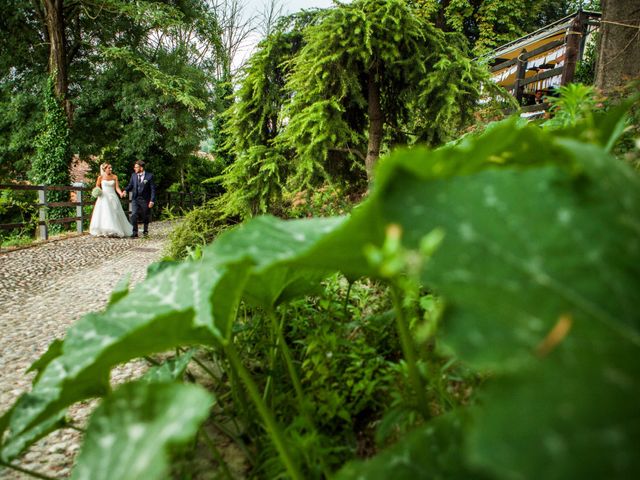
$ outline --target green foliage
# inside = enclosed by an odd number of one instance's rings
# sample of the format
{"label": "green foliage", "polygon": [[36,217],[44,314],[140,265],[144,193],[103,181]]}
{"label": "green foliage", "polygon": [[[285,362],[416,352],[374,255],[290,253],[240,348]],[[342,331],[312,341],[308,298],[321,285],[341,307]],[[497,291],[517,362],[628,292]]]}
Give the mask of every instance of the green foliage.
{"label": "green foliage", "polygon": [[64,110],[54,95],[53,76],[47,80],[47,85],[43,92],[44,96],[43,100],[45,114],[40,133],[36,140],[36,155],[33,161],[29,179],[36,185],[68,185],[70,180],[69,171],[69,164],[71,159],[69,137],[69,131]]}
{"label": "green foliage", "polygon": [[[63,108],[54,92],[54,74],[48,78],[46,86],[43,90],[44,116],[43,122],[40,128],[40,132],[35,142],[36,150],[31,166],[29,177],[32,183],[38,185],[70,185],[70,165],[71,159],[70,134],[66,116]],[[58,202],[69,201],[69,193],[51,191],[46,194],[46,202]],[[63,218],[68,216],[69,208],[57,208],[48,209],[47,215],[48,219]],[[53,231],[59,231],[57,224],[49,227]]]}
{"label": "green foliage", "polygon": [[204,421],[213,402],[212,396],[198,386],[158,382],[139,382],[125,385],[104,399],[93,415],[86,432],[84,444],[73,472],[72,479],[108,479],[117,478],[125,480],[167,478],[168,454],[176,445],[185,444],[196,435],[199,425]]}
{"label": "green foliage", "polygon": [[294,218],[343,215],[349,212],[353,205],[357,203],[357,196],[353,195],[349,195],[346,189],[338,185],[332,185],[328,184],[316,189],[300,191],[294,194],[289,194],[284,200],[287,204],[287,213],[289,217]]}
{"label": "green foliage", "polygon": [[361,0],[319,12],[299,24],[290,25],[299,17],[292,17],[262,43],[250,61],[235,104],[228,112],[229,151],[235,152],[235,160],[225,172],[224,183],[226,194],[221,200],[221,209],[243,218],[260,213],[277,213],[283,190],[297,191],[313,188],[323,183],[348,184],[355,190],[366,190],[367,173],[364,162],[375,126],[372,117],[379,122],[383,152],[397,145],[421,142],[436,145],[448,140],[472,119],[483,82],[486,89],[494,89],[485,69],[467,58],[462,38],[456,34],[446,34],[420,18],[404,1]]}
{"label": "green foliage", "polygon": [[34,140],[39,132],[39,126],[42,122],[42,109],[41,94],[35,95],[16,92],[11,85],[0,83],[0,180],[4,183],[27,180],[27,174],[31,167],[31,159],[34,155],[36,148]]}
{"label": "green foliage", "polygon": [[[91,154],[102,151],[104,160],[114,160],[114,171],[119,175],[120,182],[127,182],[135,160],[142,159],[147,163],[146,169],[154,174],[155,181],[161,190],[168,188],[171,184],[184,181],[186,171],[191,169],[192,154],[206,134],[207,117],[211,107],[206,89],[204,72],[185,64],[179,52],[158,52],[151,67],[170,76],[169,87],[173,80],[187,83],[189,92],[184,94],[192,99],[181,103],[151,82],[144,74],[131,69],[123,62],[116,62],[98,75],[86,97],[79,98],[75,120],[78,130],[82,129],[82,145],[81,154]],[[188,105],[193,102],[206,104],[206,110],[193,109]],[[100,135],[88,135],[96,130],[100,130]],[[143,56],[145,62],[152,62]],[[199,87],[193,92],[194,85]]]}
{"label": "green foliage", "polygon": [[362,164],[372,132],[366,129],[371,120],[368,109],[373,101],[371,87],[379,96],[385,129],[414,132],[409,138],[402,138],[401,143],[424,142],[434,145],[447,141],[453,132],[467,121],[480,94],[480,84],[487,79],[486,72],[468,59],[459,36],[445,34],[428,22],[422,21],[404,1],[360,0],[329,11],[321,22],[307,29],[307,44],[295,58],[291,77],[287,86],[294,94],[285,114],[290,120],[283,134],[282,143],[296,151],[296,173],[291,183],[304,186],[326,177],[326,164],[330,151],[342,152],[342,162]]}
{"label": "green foliage", "polygon": [[180,259],[186,258],[194,249],[209,244],[220,233],[228,227],[228,223],[223,220],[220,210],[215,206],[209,203],[201,207],[196,208],[187,213],[181,222],[170,234],[169,239],[170,241],[166,253],[169,258]]}
{"label": "green foliage", "polygon": [[104,48],[103,53],[106,59],[113,61],[118,60],[122,61],[135,70],[140,72],[150,83],[154,87],[167,96],[182,104],[189,109],[200,110],[205,110],[205,103],[199,98],[192,93],[195,87],[189,80],[182,77],[173,76],[164,72],[151,63],[136,55],[128,49],[114,47]]}
{"label": "green foliage", "polygon": [[477,13],[478,37],[474,47],[474,53],[480,55],[496,47],[506,43],[528,32],[522,29],[523,20],[527,13],[528,4],[532,3],[525,0],[511,1],[499,1],[483,1]]}
{"label": "green foliage", "polygon": [[[305,388],[312,387],[322,409],[337,367],[354,383],[337,388],[338,396],[357,411],[361,397],[375,410],[377,397],[366,390],[348,390],[358,384],[354,361],[341,337],[349,320],[332,300],[319,308],[320,317],[301,321],[291,300],[315,292],[322,278],[339,271],[348,279],[377,278],[389,285],[408,403],[415,417],[413,434],[402,438],[383,458],[341,472],[342,478],[357,477],[360,473],[427,472],[433,477],[486,478],[635,478],[640,470],[637,448],[640,438],[636,399],[640,393],[640,337],[637,308],[640,297],[640,238],[636,219],[640,216],[640,177],[607,151],[620,133],[622,109],[613,109],[574,128],[591,133],[577,140],[573,129],[551,130],[510,120],[463,142],[433,150],[421,148],[398,152],[381,162],[374,188],[367,200],[348,217],[284,221],[262,216],[224,233],[203,250],[200,260],[166,266],[102,312],[86,315],[71,328],[60,349],[40,365],[42,375],[0,420],[2,462],[10,461],[42,435],[56,427],[66,406],[91,396],[110,396],[108,379],[111,368],[130,359],[182,346],[206,345],[226,367],[231,391],[225,399],[241,412],[247,436],[260,439],[260,452],[272,451],[292,479],[331,473],[306,449],[318,435]],[[435,419],[432,401],[443,387],[438,378],[446,368],[438,362],[450,355],[488,376],[461,417],[452,411]],[[252,326],[242,314],[249,307],[264,312],[272,349],[267,365],[241,358],[236,338]],[[182,410],[180,401],[158,404],[134,385],[126,388],[137,408],[116,414],[112,428],[141,411],[164,413]],[[279,395],[268,384],[288,383],[289,411],[284,415],[269,406]],[[360,371],[379,371],[377,357],[356,332],[352,342],[370,363]],[[306,379],[296,358],[296,348],[306,352],[314,378]],[[418,312],[421,289],[436,292],[443,302],[440,306],[424,299]],[[321,343],[304,334],[292,334],[307,323],[318,330]],[[419,343],[411,332],[425,324]],[[268,367],[266,378],[255,373]],[[326,358],[329,346],[337,357]],[[336,410],[341,422],[347,416]]]}
{"label": "green foliage", "polygon": [[574,75],[574,82],[589,85],[593,85],[595,81],[595,73],[597,58],[597,46],[599,43],[599,34],[596,32],[592,41],[588,42],[583,54],[581,61],[576,65],[576,69]]}
{"label": "green foliage", "polygon": [[3,190],[0,193],[0,223],[24,223],[28,225],[17,229],[10,230],[0,229],[0,238],[3,247],[32,241],[32,236],[33,232],[36,227],[37,211],[37,198],[33,191]]}
{"label": "green foliage", "polygon": [[315,21],[317,14],[303,12],[280,20],[275,31],[259,45],[259,49],[249,60],[244,72],[236,102],[228,109],[220,121],[225,125],[222,135],[227,139],[222,148],[233,161],[220,179],[226,192],[220,203],[221,210],[230,215],[244,218],[260,213],[266,213],[274,204],[279,202],[291,157],[287,150],[275,145],[274,141],[283,127],[282,110],[289,96],[284,87],[290,70],[289,62],[300,50],[302,43],[302,28]]}
{"label": "green foliage", "polygon": [[525,34],[530,33],[566,16],[574,13],[580,9],[600,11],[600,1],[546,0],[452,0],[445,2],[434,0],[411,0],[407,3],[413,4],[421,17],[434,22],[438,28],[463,34],[476,55],[482,55]]}
{"label": "green foliage", "polygon": [[[210,91],[210,83],[219,65],[229,63],[222,48],[215,6],[204,0],[187,0],[176,2],[157,0],[133,2],[117,0],[102,2],[64,2],[64,18],[70,88],[66,99],[74,107],[69,140],[73,151],[86,159],[106,151],[117,152],[120,161],[114,170],[121,175],[130,172],[133,162],[140,157],[149,162],[149,170],[153,171],[161,190],[179,180],[188,158],[207,135],[207,124],[217,92]],[[43,114],[40,105],[40,84],[48,69],[48,42],[43,42],[47,32],[40,3],[23,0],[10,0],[0,5],[0,41],[2,45],[0,87],[0,177],[23,180],[25,172],[30,170],[37,124]]]}
{"label": "green foliage", "polygon": [[554,117],[544,123],[546,128],[556,128],[575,126],[579,121],[589,117],[594,110],[597,102],[595,89],[593,87],[584,85],[577,83],[573,83],[557,88],[558,97],[547,97],[550,107],[550,112]]}

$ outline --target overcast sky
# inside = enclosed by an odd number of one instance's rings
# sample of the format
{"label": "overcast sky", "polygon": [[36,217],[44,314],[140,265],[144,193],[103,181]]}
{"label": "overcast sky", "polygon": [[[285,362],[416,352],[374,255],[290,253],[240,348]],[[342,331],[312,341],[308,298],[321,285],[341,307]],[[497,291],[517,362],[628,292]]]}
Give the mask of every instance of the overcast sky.
{"label": "overcast sky", "polygon": [[[332,0],[278,0],[280,5],[282,5],[282,14],[285,15],[297,12],[303,9],[322,8],[330,7],[334,5]],[[234,58],[233,63],[236,67],[245,61],[254,49],[255,45],[260,39],[259,33],[251,36],[247,41],[245,45],[238,54],[238,58]],[[247,15],[254,15],[265,11],[265,6],[271,0],[245,0],[241,2],[246,6],[243,10]],[[351,0],[340,0],[341,3],[350,3]]]}
{"label": "overcast sky", "polygon": [[[302,9],[319,8],[324,8],[332,6],[333,2],[330,0],[282,0],[280,2],[283,6],[283,11],[286,13],[293,13]],[[256,9],[262,10],[266,0],[247,0],[248,5],[255,6]]]}

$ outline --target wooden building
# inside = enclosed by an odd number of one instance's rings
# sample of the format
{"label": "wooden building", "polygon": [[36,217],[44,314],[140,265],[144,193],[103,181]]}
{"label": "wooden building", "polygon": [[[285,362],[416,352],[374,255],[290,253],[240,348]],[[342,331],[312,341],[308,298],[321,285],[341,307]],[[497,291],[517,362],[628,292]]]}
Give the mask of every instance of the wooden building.
{"label": "wooden building", "polygon": [[496,49],[487,55],[493,80],[511,92],[522,106],[522,116],[526,117],[540,115],[546,108],[544,96],[553,95],[554,89],[573,81],[576,64],[582,59],[587,44],[595,40],[595,33],[599,27],[601,13],[584,11],[579,11]]}

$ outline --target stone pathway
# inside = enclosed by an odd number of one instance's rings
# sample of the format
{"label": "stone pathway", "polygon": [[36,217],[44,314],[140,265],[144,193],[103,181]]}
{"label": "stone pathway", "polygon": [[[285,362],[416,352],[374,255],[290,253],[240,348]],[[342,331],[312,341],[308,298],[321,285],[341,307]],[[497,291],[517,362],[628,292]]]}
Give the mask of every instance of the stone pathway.
{"label": "stone pathway", "polygon": [[[85,313],[98,310],[105,306],[113,289],[123,276],[130,272],[132,286],[144,279],[148,265],[160,259],[169,233],[175,222],[155,222],[150,227],[150,237],[146,239],[97,238],[86,235],[42,244],[36,247],[0,254],[0,415],[10,407],[20,394],[30,389],[33,374],[25,374],[26,369],[47,349],[50,342],[57,338],[63,338],[67,329]],[[60,430],[43,439],[31,448],[18,465],[22,467],[52,477],[61,478],[69,476],[75,455],[79,447],[79,433],[73,430]],[[111,378],[115,384],[140,375],[146,368],[145,362],[132,362],[114,370]],[[75,405],[68,414],[79,424],[84,424],[88,415],[95,405],[95,401]],[[0,466],[0,479],[10,480],[34,478]]]}

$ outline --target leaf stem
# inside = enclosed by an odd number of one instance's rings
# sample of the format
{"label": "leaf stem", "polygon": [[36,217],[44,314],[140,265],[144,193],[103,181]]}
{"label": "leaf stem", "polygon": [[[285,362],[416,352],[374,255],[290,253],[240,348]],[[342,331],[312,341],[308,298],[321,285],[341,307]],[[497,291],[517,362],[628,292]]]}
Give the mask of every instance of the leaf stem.
{"label": "leaf stem", "polygon": [[159,366],[161,363],[149,356],[144,356],[144,359],[149,363],[154,366]]}
{"label": "leaf stem", "polygon": [[44,480],[58,480],[54,477],[50,477],[43,474],[38,473],[7,462],[0,460],[0,466],[4,466],[4,467],[12,469],[30,476]]}
{"label": "leaf stem", "polygon": [[284,436],[279,426],[263,400],[253,379],[242,363],[232,343],[225,345],[225,351],[234,369],[240,377],[265,424],[266,430],[274,443],[288,472],[290,477],[294,480],[302,480],[303,478],[286,446]]}
{"label": "leaf stem", "polygon": [[64,427],[77,431],[84,434],[86,431],[86,430],[71,423],[65,423]]}
{"label": "leaf stem", "polygon": [[348,281],[348,287],[345,298],[344,303],[344,309],[343,309],[345,320],[347,316],[348,302],[350,297],[350,293],[352,288],[353,282],[349,280]]}
{"label": "leaf stem", "polygon": [[238,436],[233,433],[226,427],[222,424],[214,420],[210,420],[214,427],[237,444],[239,448],[243,451],[247,460],[252,466],[255,465],[254,457],[249,450],[245,444]]}
{"label": "leaf stem", "polygon": [[425,420],[428,420],[431,416],[424,388],[417,365],[416,355],[405,315],[397,285],[392,284],[391,289],[392,300],[396,314],[396,324],[404,356],[408,366],[409,376],[411,382],[416,393],[418,404],[418,409]]}
{"label": "leaf stem", "polygon": [[201,368],[215,381],[219,383],[221,383],[221,378],[215,375],[215,373],[194,355],[191,359],[193,361]]}

